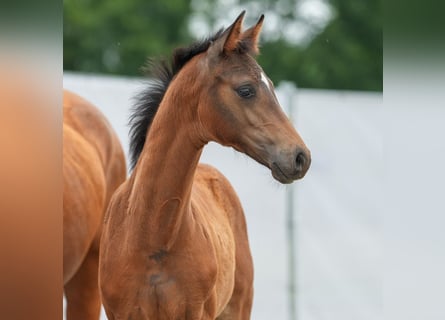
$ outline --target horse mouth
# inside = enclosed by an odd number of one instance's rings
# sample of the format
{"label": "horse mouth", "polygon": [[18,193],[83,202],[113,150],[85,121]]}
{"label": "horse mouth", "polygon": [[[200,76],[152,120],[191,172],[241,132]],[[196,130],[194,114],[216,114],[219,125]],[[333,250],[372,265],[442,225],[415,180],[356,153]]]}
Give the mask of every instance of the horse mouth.
{"label": "horse mouth", "polygon": [[296,179],[288,177],[282,170],[276,162],[273,162],[272,165],[271,169],[272,175],[277,181],[284,184],[289,184],[291,183]]}
{"label": "horse mouth", "polygon": [[255,150],[251,150],[243,151],[243,149],[235,146],[234,149],[238,151],[243,152],[256,161],[271,170],[271,173],[274,179],[283,184],[289,184],[293,182],[298,179],[300,179],[305,175],[298,172],[296,173],[285,173],[285,170],[282,169],[276,161],[271,162],[266,159],[268,159],[267,154],[265,155],[260,152],[255,152]]}

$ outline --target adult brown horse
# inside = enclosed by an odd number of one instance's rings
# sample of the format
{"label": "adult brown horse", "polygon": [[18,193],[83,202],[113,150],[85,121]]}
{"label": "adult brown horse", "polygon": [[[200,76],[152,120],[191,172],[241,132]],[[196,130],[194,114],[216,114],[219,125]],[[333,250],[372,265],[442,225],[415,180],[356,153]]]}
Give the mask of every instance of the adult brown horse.
{"label": "adult brown horse", "polygon": [[263,15],[255,26],[242,33],[243,12],[228,29],[190,47],[176,50],[170,67],[165,63],[156,70],[157,81],[141,96],[132,118],[131,142],[133,171],[130,178],[118,189],[112,199],[105,219],[100,252],[100,285],[104,306],[109,319],[250,319],[253,294],[253,266],[249,247],[244,214],[237,195],[226,178],[211,166],[197,164],[204,146],[211,140],[244,153],[271,169],[273,176],[282,183],[289,183],[304,176],[310,165],[310,153],[280,107],[273,90],[273,86],[253,57],[258,52],[257,43],[263,20]]}
{"label": "adult brown horse", "polygon": [[126,178],[126,168],[124,156],[119,140],[106,119],[93,105],[73,93],[65,92],[63,103],[63,176],[64,180],[63,201],[63,271],[64,291],[67,302],[67,320],[86,320],[99,318],[101,305],[98,284],[98,265],[99,243],[104,213],[112,194],[116,189]]}

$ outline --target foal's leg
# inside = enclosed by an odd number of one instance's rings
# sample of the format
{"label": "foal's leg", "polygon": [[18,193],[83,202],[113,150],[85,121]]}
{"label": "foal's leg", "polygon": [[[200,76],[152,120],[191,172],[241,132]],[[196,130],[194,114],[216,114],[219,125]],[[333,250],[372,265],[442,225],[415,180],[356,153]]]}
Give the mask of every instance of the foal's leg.
{"label": "foal's leg", "polygon": [[78,271],[69,282],[65,285],[64,290],[67,302],[67,320],[99,320],[101,304],[98,285],[98,251],[93,244]]}

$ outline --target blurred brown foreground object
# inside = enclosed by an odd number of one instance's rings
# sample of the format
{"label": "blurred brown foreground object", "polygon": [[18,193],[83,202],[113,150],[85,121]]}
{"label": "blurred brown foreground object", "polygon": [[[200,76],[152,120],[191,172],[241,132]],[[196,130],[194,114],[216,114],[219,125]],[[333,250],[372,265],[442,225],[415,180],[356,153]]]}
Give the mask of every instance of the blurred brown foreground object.
{"label": "blurred brown foreground object", "polygon": [[60,214],[62,206],[61,161],[61,100],[60,79],[49,74],[39,64],[9,52],[0,54],[0,212],[0,318],[9,320],[22,319],[60,319],[62,286],[61,282],[62,264],[62,215]]}

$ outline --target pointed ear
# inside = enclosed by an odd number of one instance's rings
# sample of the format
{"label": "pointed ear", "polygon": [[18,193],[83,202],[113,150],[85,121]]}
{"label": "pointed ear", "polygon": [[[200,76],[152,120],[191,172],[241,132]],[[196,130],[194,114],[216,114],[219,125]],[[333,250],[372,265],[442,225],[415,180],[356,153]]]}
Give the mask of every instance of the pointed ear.
{"label": "pointed ear", "polygon": [[223,50],[226,54],[227,53],[234,51],[238,46],[240,39],[241,32],[243,19],[245,14],[245,10],[241,12],[241,13],[236,19],[232,25],[223,33],[227,32],[227,36],[224,43]]}
{"label": "pointed ear", "polygon": [[227,54],[235,50],[238,46],[240,39],[242,24],[245,13],[243,10],[240,15],[236,19],[231,26],[224,30],[220,38],[214,42],[211,46],[209,50],[213,56],[218,55],[224,52]]}
{"label": "pointed ear", "polygon": [[244,32],[241,36],[241,40],[251,53],[258,54],[259,52],[258,44],[259,40],[259,35],[261,31],[264,19],[264,15],[263,13],[255,25]]}

